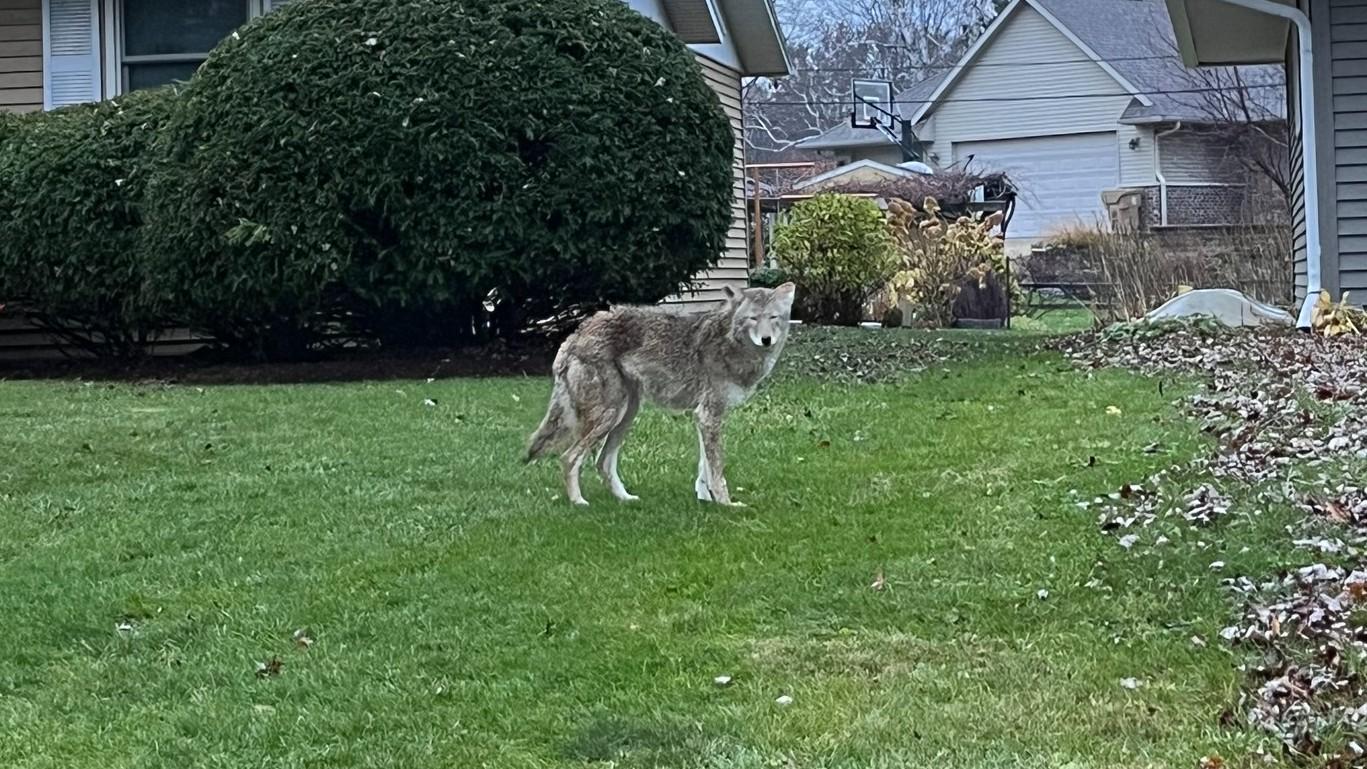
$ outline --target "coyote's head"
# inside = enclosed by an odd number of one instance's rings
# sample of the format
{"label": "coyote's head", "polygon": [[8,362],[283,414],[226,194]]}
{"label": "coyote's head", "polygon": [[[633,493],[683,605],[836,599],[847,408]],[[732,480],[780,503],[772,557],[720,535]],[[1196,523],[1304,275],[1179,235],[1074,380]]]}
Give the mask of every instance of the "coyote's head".
{"label": "coyote's head", "polygon": [[732,337],[739,341],[747,341],[758,347],[780,346],[787,336],[795,291],[794,283],[788,282],[773,289],[753,288],[738,292],[728,287],[724,288],[734,308],[732,323]]}

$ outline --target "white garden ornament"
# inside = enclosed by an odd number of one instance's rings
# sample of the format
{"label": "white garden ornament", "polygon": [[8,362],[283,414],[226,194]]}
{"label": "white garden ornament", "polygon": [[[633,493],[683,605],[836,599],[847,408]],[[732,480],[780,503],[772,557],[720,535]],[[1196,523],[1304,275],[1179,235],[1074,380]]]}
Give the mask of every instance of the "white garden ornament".
{"label": "white garden ornament", "polygon": [[1235,327],[1290,326],[1295,323],[1294,317],[1277,307],[1257,301],[1236,290],[1230,289],[1200,289],[1183,292],[1146,315],[1145,320],[1160,320],[1201,316],[1213,318],[1225,326]]}

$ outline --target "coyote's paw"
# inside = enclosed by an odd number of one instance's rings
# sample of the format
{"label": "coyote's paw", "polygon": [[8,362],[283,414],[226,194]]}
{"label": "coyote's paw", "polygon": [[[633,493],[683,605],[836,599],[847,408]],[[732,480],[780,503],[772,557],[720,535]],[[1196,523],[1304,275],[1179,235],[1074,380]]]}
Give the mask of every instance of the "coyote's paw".
{"label": "coyote's paw", "polygon": [[703,480],[699,479],[695,484],[695,492],[698,500],[704,502],[711,502],[714,500],[710,490],[707,485]]}

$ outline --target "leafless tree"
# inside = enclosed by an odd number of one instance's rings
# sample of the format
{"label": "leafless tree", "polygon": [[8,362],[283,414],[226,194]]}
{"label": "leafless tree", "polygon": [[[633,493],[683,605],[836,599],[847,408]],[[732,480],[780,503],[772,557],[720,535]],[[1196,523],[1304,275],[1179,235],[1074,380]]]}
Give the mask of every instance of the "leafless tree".
{"label": "leafless tree", "polygon": [[[1201,118],[1189,128],[1225,149],[1225,159],[1242,169],[1252,180],[1266,182],[1289,201],[1291,182],[1287,123],[1284,113],[1286,101],[1285,73],[1279,65],[1182,68],[1181,87],[1168,96]],[[1175,43],[1169,40],[1167,48],[1174,60],[1180,59]]]}
{"label": "leafless tree", "polygon": [[889,80],[897,92],[953,64],[1005,2],[1001,0],[778,0],[777,9],[789,41],[793,73],[780,80],[752,79],[745,87],[747,142],[753,154],[781,152],[846,120],[851,106],[851,79],[862,77]]}

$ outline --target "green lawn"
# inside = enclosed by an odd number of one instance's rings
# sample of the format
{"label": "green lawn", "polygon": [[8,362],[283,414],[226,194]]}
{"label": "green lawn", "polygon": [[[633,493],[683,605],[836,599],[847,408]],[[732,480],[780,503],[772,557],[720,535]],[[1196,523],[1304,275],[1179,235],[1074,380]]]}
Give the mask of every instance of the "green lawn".
{"label": "green lawn", "polygon": [[[1213,638],[1232,610],[1207,564],[1219,557],[1243,574],[1276,560],[1272,536],[1244,538],[1253,548],[1176,546],[1164,555],[1123,552],[1068,492],[1105,493],[1198,450],[1201,438],[1150,381],[1114,371],[1084,376],[1008,334],[977,334],[954,359],[893,384],[849,384],[788,373],[737,414],[729,426],[730,484],[745,510],[700,506],[692,497],[696,442],[687,419],[647,410],[624,452],[623,477],[643,502],[619,505],[587,474],[588,510],[566,505],[554,465],[521,466],[524,438],[541,417],[549,381],[521,379],[208,388],[0,381],[0,766],[66,769],[175,766],[256,767],[1122,767],[1192,766],[1207,753],[1240,754],[1252,738],[1219,728],[1217,714],[1237,697],[1237,660],[1217,642],[1194,647],[1192,634]],[[1168,456],[1143,453],[1155,441],[1172,448]],[[302,628],[314,643],[305,649],[291,637]],[[278,676],[255,673],[278,657]]]}

